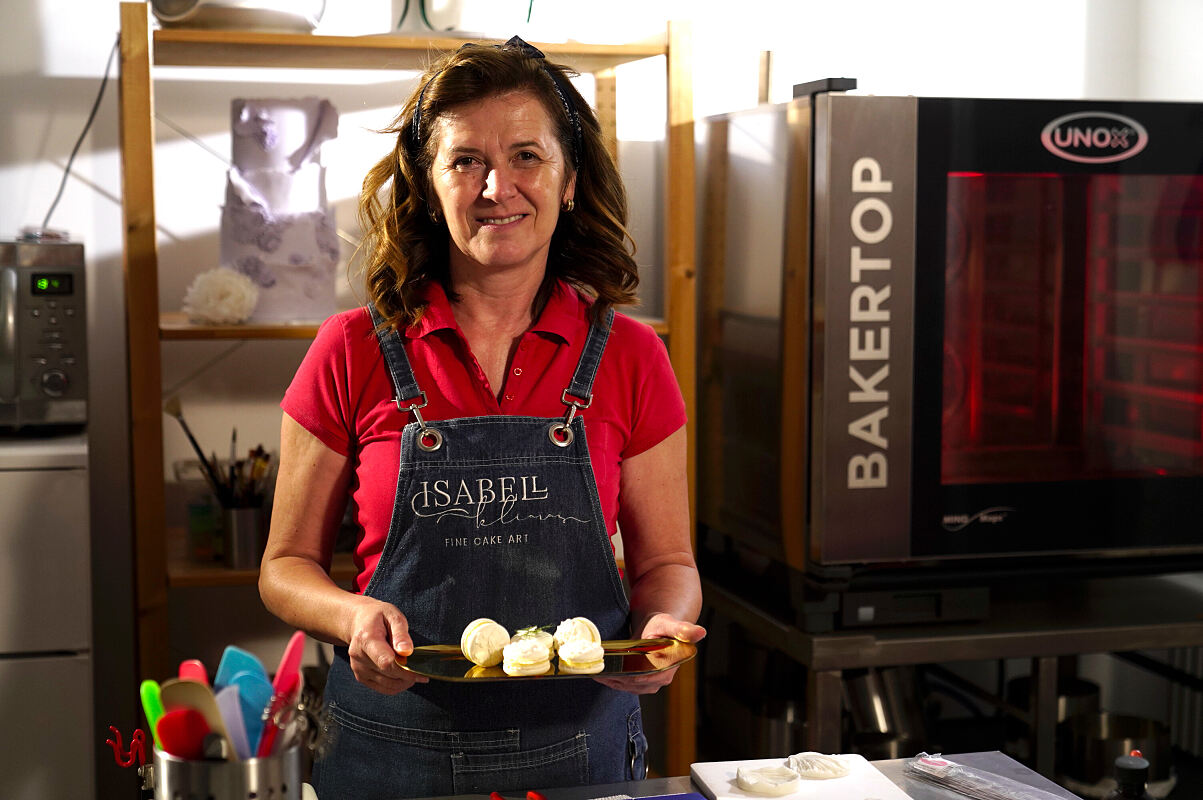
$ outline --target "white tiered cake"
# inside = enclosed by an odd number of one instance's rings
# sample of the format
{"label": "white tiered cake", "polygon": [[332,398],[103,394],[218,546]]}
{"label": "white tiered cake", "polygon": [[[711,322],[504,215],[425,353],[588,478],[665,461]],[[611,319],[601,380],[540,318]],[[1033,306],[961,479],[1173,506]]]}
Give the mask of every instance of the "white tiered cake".
{"label": "white tiered cake", "polygon": [[265,322],[320,321],[335,311],[335,272],[339,251],[332,210],[327,206],[324,168],[320,162],[320,144],[337,136],[338,113],[328,101],[315,98],[238,100],[232,102],[232,159],[221,223],[221,263],[250,277],[259,288],[259,299],[250,321]]}

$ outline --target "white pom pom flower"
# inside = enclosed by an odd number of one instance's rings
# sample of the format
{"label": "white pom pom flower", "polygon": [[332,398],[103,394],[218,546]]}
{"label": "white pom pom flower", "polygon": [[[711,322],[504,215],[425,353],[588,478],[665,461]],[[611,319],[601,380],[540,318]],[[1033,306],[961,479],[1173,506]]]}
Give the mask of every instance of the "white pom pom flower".
{"label": "white pom pom flower", "polygon": [[194,322],[213,324],[234,324],[246,321],[254,311],[258,298],[258,286],[247,276],[227,267],[220,267],[199,273],[186,291],[183,301],[183,309]]}

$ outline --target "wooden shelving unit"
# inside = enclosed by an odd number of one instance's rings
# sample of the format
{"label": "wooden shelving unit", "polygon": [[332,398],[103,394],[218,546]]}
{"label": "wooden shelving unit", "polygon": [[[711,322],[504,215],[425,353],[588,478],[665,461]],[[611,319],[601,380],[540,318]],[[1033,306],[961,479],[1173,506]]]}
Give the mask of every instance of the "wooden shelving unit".
{"label": "wooden shelving unit", "polygon": [[[154,88],[156,67],[238,67],[328,69],[421,69],[439,52],[460,47],[462,39],[381,35],[354,37],[220,30],[152,29],[147,2],[121,2],[120,145],[122,154],[126,331],[128,347],[132,514],[134,527],[138,663],[143,676],[167,675],[168,587],[210,587],[248,585],[256,581],[256,573],[179,562],[169,558],[165,530],[160,343],[167,340],[272,339],[312,339],[317,325],[192,326],[181,314],[161,311],[159,304],[154,185]],[[693,441],[695,354],[694,149],[688,29],[671,24],[663,41],[622,45],[536,43],[549,56],[597,76],[599,98],[614,97],[614,66],[655,56],[666,56],[668,126],[665,225],[665,306],[663,319],[651,323],[667,339],[669,352],[684,393]],[[692,664],[682,669],[668,692],[667,770],[684,775],[694,758],[696,687]],[[350,578],[353,568],[348,558],[338,559],[332,572],[337,579]],[[599,119],[613,131],[613,107],[598,107]],[[693,505],[694,467],[690,464],[691,509]]]}

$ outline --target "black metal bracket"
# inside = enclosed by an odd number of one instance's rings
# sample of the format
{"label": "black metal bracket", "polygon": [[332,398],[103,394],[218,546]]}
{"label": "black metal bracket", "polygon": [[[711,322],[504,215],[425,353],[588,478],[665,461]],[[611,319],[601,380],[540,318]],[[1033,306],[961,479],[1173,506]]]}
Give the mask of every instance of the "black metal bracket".
{"label": "black metal bracket", "polygon": [[794,85],[792,97],[796,98],[830,92],[852,90],[857,88],[857,80],[853,78],[826,78]]}

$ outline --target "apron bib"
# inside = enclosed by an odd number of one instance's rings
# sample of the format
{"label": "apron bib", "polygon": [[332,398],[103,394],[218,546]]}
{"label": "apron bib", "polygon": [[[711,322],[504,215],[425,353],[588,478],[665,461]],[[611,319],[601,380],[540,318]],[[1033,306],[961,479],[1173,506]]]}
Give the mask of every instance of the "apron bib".
{"label": "apron bib", "polygon": [[[561,395],[569,410],[564,418],[486,416],[424,422],[419,410],[425,403],[396,330],[381,331],[379,341],[400,408],[416,418],[403,429],[393,514],[382,555],[364,594],[394,604],[407,616],[414,645],[456,643],[469,621],[489,616],[512,632],[526,626],[553,626],[572,616],[593,619],[605,640],[627,637],[629,606],[613,557],[587,447],[585,425],[576,412],[587,407],[614,313],[610,311],[602,326],[592,325],[570,386]],[[313,766],[318,797],[363,800],[528,790],[533,788],[616,782],[643,778],[646,745],[637,696],[607,688],[588,678],[465,684],[431,681],[389,698],[358,683],[351,672],[346,647],[336,647],[326,689],[333,743],[327,755]],[[380,320],[374,308],[370,311],[379,331]]]}

